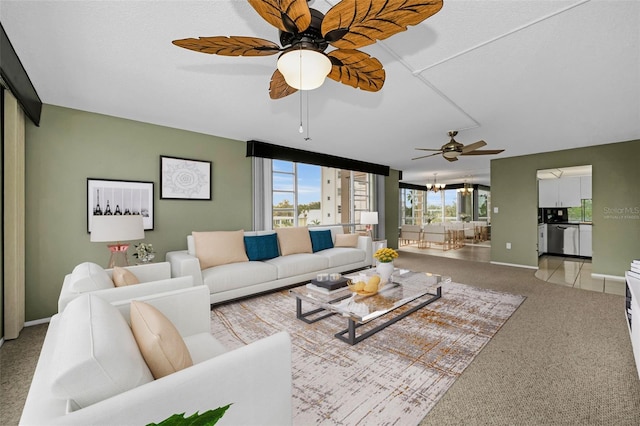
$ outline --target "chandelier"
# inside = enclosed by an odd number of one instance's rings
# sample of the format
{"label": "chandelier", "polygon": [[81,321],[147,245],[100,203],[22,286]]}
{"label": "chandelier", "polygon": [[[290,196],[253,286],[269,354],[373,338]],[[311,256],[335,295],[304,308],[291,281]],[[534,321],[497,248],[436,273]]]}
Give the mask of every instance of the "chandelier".
{"label": "chandelier", "polygon": [[436,177],[437,173],[434,173],[434,180],[433,184],[431,183],[427,183],[426,185],[427,191],[437,192],[444,189],[446,185],[437,183],[437,181]]}
{"label": "chandelier", "polygon": [[463,196],[469,195],[472,194],[474,189],[473,188],[470,184],[466,183],[464,183],[464,187],[462,188],[458,188],[457,191],[458,192]]}

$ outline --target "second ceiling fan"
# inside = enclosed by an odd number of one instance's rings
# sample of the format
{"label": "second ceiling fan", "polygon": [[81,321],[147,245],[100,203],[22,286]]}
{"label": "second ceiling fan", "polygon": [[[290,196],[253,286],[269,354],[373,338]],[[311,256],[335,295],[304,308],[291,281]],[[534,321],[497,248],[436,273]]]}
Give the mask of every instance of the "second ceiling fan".
{"label": "second ceiling fan", "polygon": [[[310,90],[320,86],[326,76],[338,82],[367,91],[376,92],[382,88],[385,78],[385,72],[380,61],[357,49],[387,38],[406,29],[408,25],[416,25],[438,12],[442,8],[443,0],[343,0],[333,6],[325,15],[309,7],[306,0],[247,0],[261,17],[279,30],[282,48],[275,43],[261,38],[236,36],[222,36],[189,38],[172,41],[175,45],[198,52],[229,56],[267,56],[282,52],[278,60],[277,69],[272,76],[269,89],[272,100],[282,98],[299,90]],[[329,44],[337,49],[324,54]],[[312,74],[317,73],[318,77],[312,80]],[[309,67],[304,63],[311,61]]]}
{"label": "second ceiling fan", "polygon": [[465,145],[455,141],[454,137],[459,133],[456,131],[448,131],[451,140],[438,149],[420,148],[415,148],[416,150],[427,151],[434,151],[434,153],[417,157],[411,159],[414,160],[425,158],[437,155],[441,155],[450,162],[458,160],[458,156],[463,155],[493,155],[498,154],[504,151],[503,149],[495,150],[478,150],[487,144],[482,140],[476,142],[468,145]]}

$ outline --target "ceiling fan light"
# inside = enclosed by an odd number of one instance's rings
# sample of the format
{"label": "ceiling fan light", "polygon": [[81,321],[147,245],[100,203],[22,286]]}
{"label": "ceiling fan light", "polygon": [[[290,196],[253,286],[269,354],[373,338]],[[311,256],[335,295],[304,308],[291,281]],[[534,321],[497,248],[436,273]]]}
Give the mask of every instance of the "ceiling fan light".
{"label": "ceiling fan light", "polygon": [[312,90],[320,87],[331,70],[332,66],[330,59],[323,53],[315,50],[305,49],[292,49],[283,53],[279,58],[277,62],[277,68],[282,73],[287,84],[292,87],[299,90]]}
{"label": "ceiling fan light", "polygon": [[443,154],[444,157],[447,158],[456,158],[460,153],[456,151],[444,151]]}

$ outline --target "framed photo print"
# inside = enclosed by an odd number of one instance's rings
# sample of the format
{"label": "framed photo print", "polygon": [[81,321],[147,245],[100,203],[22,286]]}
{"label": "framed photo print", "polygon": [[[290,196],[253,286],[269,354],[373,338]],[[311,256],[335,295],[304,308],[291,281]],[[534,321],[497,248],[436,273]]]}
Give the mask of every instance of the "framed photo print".
{"label": "framed photo print", "polygon": [[131,181],[87,178],[87,232],[91,232],[92,217],[96,215],[142,215],[145,230],[154,230],[154,182],[147,182]]}
{"label": "framed photo print", "polygon": [[212,184],[211,180],[212,164],[210,161],[204,161],[164,156],[160,156],[160,178],[161,186],[160,199],[206,200],[212,200]]}

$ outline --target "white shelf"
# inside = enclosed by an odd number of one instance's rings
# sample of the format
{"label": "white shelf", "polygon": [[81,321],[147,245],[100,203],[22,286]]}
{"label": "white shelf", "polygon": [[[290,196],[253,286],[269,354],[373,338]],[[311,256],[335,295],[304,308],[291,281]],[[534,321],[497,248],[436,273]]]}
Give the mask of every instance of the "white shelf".
{"label": "white shelf", "polygon": [[640,281],[626,273],[627,299],[625,305],[625,319],[629,330],[632,347],[637,370],[640,378]]}

